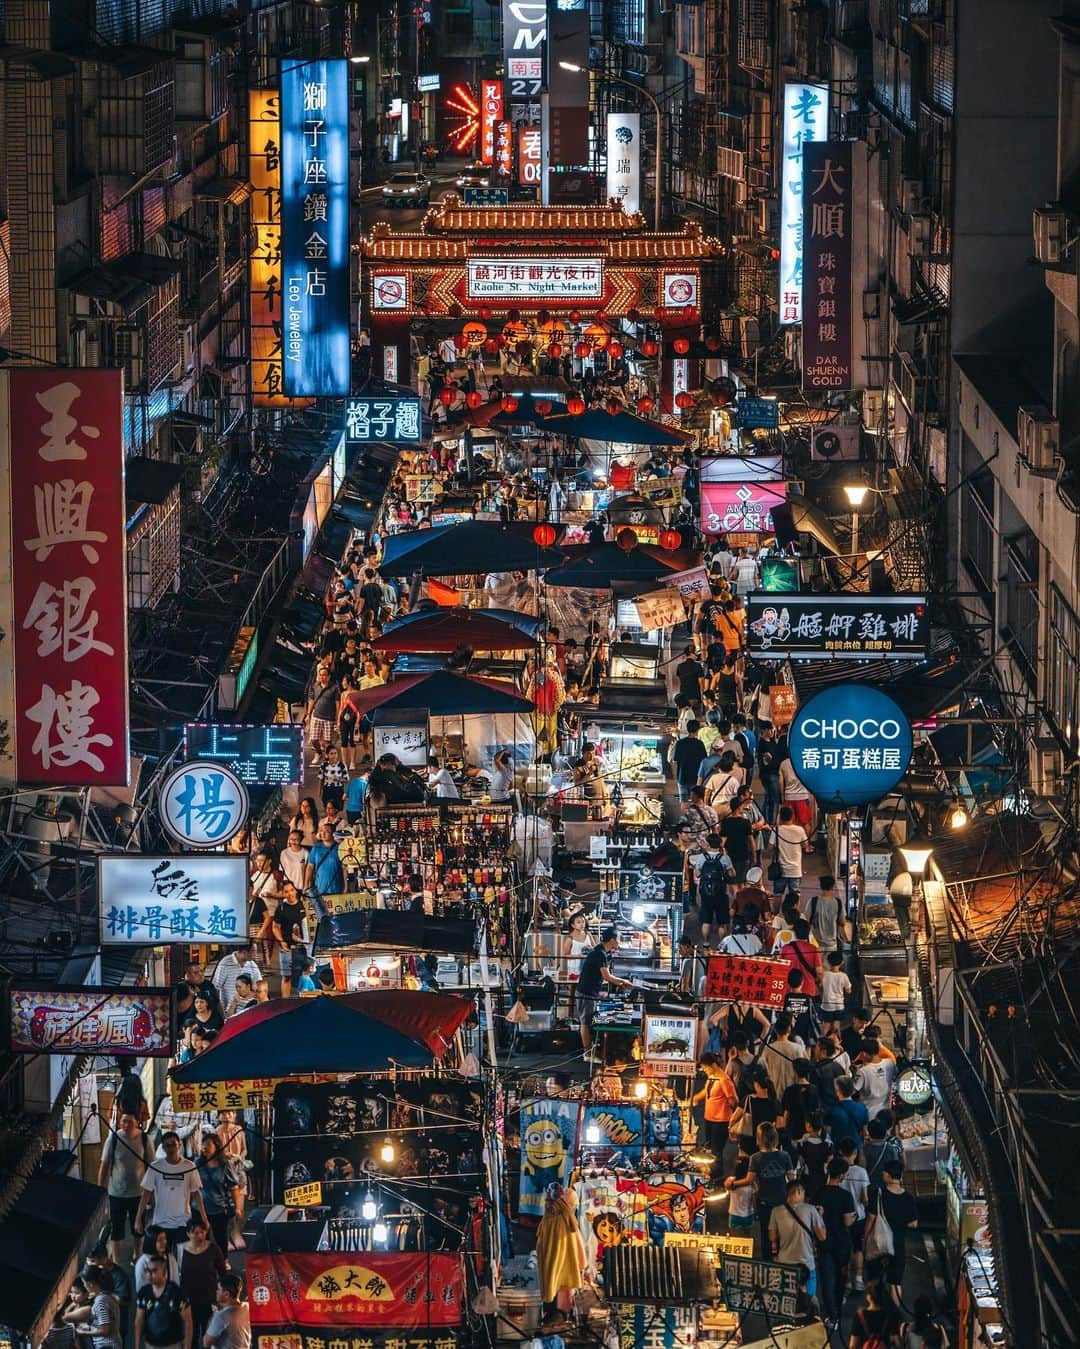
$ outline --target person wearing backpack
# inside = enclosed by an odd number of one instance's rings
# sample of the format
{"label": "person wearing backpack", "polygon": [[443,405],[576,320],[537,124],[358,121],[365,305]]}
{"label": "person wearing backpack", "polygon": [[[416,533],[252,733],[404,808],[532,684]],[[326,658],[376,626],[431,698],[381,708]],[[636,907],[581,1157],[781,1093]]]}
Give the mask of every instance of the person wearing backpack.
{"label": "person wearing backpack", "polygon": [[167,1278],[167,1266],[164,1257],[153,1255],[149,1261],[149,1282],[138,1290],[136,1297],[135,1336],[135,1349],[192,1349],[193,1322],[189,1302],[177,1284]]}
{"label": "person wearing backpack", "polygon": [[730,906],[727,884],[727,870],[724,865],[723,841],[717,833],[709,833],[706,842],[706,851],[694,859],[702,945],[709,946],[713,927],[717,929],[718,940],[725,935],[730,923]]}

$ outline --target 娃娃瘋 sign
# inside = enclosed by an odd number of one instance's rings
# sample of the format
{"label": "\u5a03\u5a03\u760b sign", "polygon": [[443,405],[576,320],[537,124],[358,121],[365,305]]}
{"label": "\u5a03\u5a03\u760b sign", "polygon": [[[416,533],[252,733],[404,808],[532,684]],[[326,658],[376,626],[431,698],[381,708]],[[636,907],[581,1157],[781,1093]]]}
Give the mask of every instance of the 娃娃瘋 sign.
{"label": "\u5a03\u5a03\u760b sign", "polygon": [[799,779],[826,810],[838,810],[877,802],[894,789],[909,768],[914,742],[909,720],[891,697],[871,686],[844,682],[818,693],[800,709],[790,727],[788,744],[792,766]]}
{"label": "\u5a03\u5a03\u760b sign", "polygon": [[223,764],[206,761],[191,761],[170,773],[159,790],[159,812],[162,825],[175,840],[189,848],[215,848],[223,846],[246,824],[249,812],[249,796],[246,786],[237,774]]}

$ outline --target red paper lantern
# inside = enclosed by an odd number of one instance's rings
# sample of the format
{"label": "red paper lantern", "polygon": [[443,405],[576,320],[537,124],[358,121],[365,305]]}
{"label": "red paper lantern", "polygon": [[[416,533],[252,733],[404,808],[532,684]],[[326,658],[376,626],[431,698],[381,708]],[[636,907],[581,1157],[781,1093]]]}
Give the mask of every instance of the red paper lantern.
{"label": "red paper lantern", "polygon": [[655,403],[651,397],[644,396],[637,399],[635,405],[637,410],[641,415],[646,416],[650,415],[654,409]]}
{"label": "red paper lantern", "polygon": [[615,542],[620,549],[626,553],[631,553],[638,544],[638,537],[635,531],[627,526],[618,531]]}
{"label": "red paper lantern", "polygon": [[571,397],[567,403],[567,409],[569,414],[575,416],[580,416],[585,412],[586,408],[585,401],[577,397]]}
{"label": "red paper lantern", "polygon": [[517,411],[519,405],[517,398],[510,395],[502,397],[501,404],[501,410],[505,413],[511,414]]}
{"label": "red paper lantern", "polygon": [[590,353],[590,345],[584,341],[578,341],[574,347],[574,354],[579,358],[584,359],[588,357]]}
{"label": "red paper lantern", "polygon": [[569,314],[570,321],[575,324],[580,322],[582,316],[580,310],[576,309],[572,309]]}
{"label": "red paper lantern", "polygon": [[686,355],[690,349],[690,343],[688,339],[680,338],[673,341],[673,348],[676,354],[681,355]]}
{"label": "red paper lantern", "polygon": [[483,349],[484,353],[490,356],[496,355],[499,349],[498,342],[492,338],[488,338],[483,344]]}
{"label": "red paper lantern", "polygon": [[483,395],[478,391],[470,391],[466,396],[466,404],[468,408],[475,409],[481,406],[484,401]]}
{"label": "red paper lantern", "polygon": [[478,311],[479,318],[486,321],[492,317],[492,310],[486,306],[482,306]]}
{"label": "red paper lantern", "polygon": [[556,530],[550,523],[540,523],[534,529],[532,535],[533,541],[541,548],[548,548],[555,542],[556,536]]}
{"label": "red paper lantern", "polygon": [[438,396],[440,401],[444,406],[449,407],[454,403],[456,396],[456,389],[445,385],[440,391]]}
{"label": "red paper lantern", "polygon": [[459,333],[454,336],[453,341],[455,348],[459,351],[465,350],[469,345],[469,338],[463,333]]}
{"label": "red paper lantern", "polygon": [[682,391],[675,396],[675,406],[681,410],[685,410],[693,406],[695,401],[693,395],[686,391]]}
{"label": "red paper lantern", "polygon": [[641,351],[644,356],[649,359],[655,358],[659,353],[659,346],[657,342],[651,339],[649,339],[642,343]]}
{"label": "red paper lantern", "polygon": [[674,530],[662,530],[659,536],[660,547],[666,551],[674,551],[681,547],[682,539],[680,533]]}
{"label": "red paper lantern", "polygon": [[550,414],[553,407],[552,401],[547,399],[535,400],[534,406],[537,413],[542,417]]}
{"label": "red paper lantern", "polygon": [[609,414],[614,416],[619,414],[622,410],[622,403],[617,399],[612,398],[606,402],[606,410]]}
{"label": "red paper lantern", "polygon": [[554,359],[560,358],[562,354],[562,346],[558,343],[552,343],[548,349],[549,356]]}
{"label": "red paper lantern", "polygon": [[611,341],[608,345],[608,353],[612,360],[617,360],[622,357],[624,350],[622,344],[617,341]]}

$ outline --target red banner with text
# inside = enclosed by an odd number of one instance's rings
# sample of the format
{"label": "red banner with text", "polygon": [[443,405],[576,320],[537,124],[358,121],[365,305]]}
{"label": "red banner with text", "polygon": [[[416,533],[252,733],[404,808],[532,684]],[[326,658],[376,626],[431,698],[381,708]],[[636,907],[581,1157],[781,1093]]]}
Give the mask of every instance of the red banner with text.
{"label": "red banner with text", "polygon": [[460,1257],[448,1253],[328,1252],[249,1254],[246,1263],[252,1324],[258,1326],[388,1326],[398,1328],[452,1327],[461,1324],[463,1313],[463,1271]]}
{"label": "red banner with text", "polygon": [[709,1001],[739,1001],[770,1008],[783,1008],[787,989],[787,978],[790,967],[789,963],[762,958],[715,955],[709,957],[707,962],[704,998]]}

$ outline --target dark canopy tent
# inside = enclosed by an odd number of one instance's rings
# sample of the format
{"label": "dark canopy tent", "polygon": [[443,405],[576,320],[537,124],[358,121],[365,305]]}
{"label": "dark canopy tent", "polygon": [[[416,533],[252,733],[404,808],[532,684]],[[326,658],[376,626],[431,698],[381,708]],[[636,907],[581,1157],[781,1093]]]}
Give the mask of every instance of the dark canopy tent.
{"label": "dark canopy tent", "polygon": [[666,519],[664,509],[649,498],[636,493],[631,493],[614,498],[608,509],[608,517],[613,525],[662,524]]}
{"label": "dark canopy tent", "polygon": [[372,646],[381,650],[415,652],[449,652],[464,644],[482,651],[515,650],[532,644],[543,626],[543,621],[531,615],[500,609],[472,609],[455,606],[417,610],[386,626],[381,636],[373,640]]}
{"label": "dark canopy tent", "polygon": [[681,447],[691,444],[692,437],[680,431],[636,416],[625,411],[612,414],[602,409],[591,409],[579,415],[553,416],[542,419],[538,424],[542,430],[567,436],[628,445]]}
{"label": "dark canopy tent", "polygon": [[357,911],[326,915],[319,920],[314,947],[315,952],[323,954],[351,947],[368,945],[382,950],[436,951],[451,954],[474,955],[478,952],[480,927],[475,918],[442,918],[411,911],[364,909]]}
{"label": "dark canopy tent", "polygon": [[450,995],[399,990],[367,990],[353,993],[264,1002],[229,1019],[212,1046],[192,1060],[173,1069],[172,1076],[179,1084],[258,1078],[278,1078],[319,1073],[380,1072],[395,1064],[412,1068],[430,1066],[448,1049],[451,1039],[473,1010],[473,1002]]}
{"label": "dark canopy tent", "polygon": [[685,558],[643,546],[637,546],[627,553],[615,543],[608,542],[593,546],[587,545],[566,547],[562,550],[568,560],[562,565],[547,572],[543,580],[549,585],[593,589],[607,589],[614,581],[646,583],[659,580],[687,566]]}
{"label": "dark canopy tent", "polygon": [[465,521],[461,523],[391,535],[385,540],[383,561],[378,568],[383,576],[436,576],[486,573],[493,570],[510,571],[551,567],[561,560],[560,553],[538,547],[532,540],[492,522]]}
{"label": "dark canopy tent", "polygon": [[432,716],[449,716],[509,712],[532,712],[534,704],[517,694],[508,684],[494,680],[465,676],[446,670],[438,670],[432,673],[406,676],[391,683],[362,691],[354,702],[359,714],[376,713],[375,720],[384,720],[386,714],[408,711],[422,711]]}

